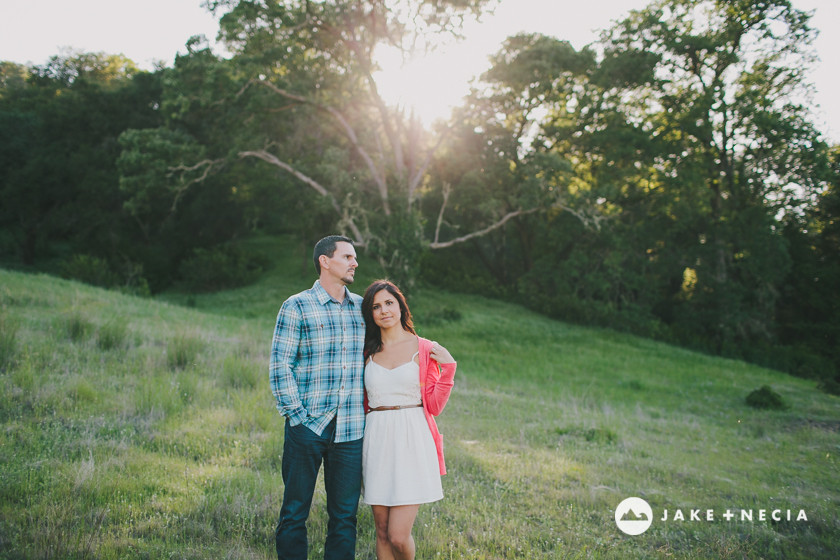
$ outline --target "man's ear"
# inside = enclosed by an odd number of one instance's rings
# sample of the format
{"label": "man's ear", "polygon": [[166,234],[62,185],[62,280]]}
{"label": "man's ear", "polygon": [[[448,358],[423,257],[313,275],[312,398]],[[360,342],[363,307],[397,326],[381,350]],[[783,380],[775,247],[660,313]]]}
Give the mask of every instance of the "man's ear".
{"label": "man's ear", "polygon": [[322,269],[329,269],[329,257],[327,257],[327,256],[323,254],[319,256],[319,261]]}

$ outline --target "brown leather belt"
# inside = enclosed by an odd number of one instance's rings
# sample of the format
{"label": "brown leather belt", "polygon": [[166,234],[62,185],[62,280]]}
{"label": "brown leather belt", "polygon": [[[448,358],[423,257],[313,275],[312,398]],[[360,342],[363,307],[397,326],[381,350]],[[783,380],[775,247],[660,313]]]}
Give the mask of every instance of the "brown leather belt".
{"label": "brown leather belt", "polygon": [[384,411],[396,410],[412,408],[421,407],[424,405],[420,404],[405,405],[391,406],[382,406],[370,409],[369,412]]}

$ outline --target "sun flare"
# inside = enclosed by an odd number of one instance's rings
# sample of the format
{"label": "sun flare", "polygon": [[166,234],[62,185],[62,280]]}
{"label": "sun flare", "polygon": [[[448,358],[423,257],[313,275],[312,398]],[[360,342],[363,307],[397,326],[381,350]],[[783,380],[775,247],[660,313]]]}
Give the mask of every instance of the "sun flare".
{"label": "sun flare", "polygon": [[374,75],[380,95],[388,105],[400,108],[417,116],[424,125],[429,126],[437,120],[448,118],[453,108],[459,104],[468,91],[468,82],[476,73],[474,64],[465,63],[463,57],[452,51],[433,52],[425,56],[404,60],[396,49],[390,50],[383,49],[377,56],[381,70]]}

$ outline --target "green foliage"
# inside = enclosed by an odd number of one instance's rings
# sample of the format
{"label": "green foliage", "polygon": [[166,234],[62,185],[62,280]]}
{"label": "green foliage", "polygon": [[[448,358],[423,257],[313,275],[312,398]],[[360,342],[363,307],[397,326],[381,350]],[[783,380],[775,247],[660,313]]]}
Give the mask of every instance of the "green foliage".
{"label": "green foliage", "polygon": [[222,367],[221,378],[226,385],[234,389],[260,389],[264,380],[265,366],[260,362],[256,360],[248,354],[227,355],[222,362]]}
{"label": "green foliage", "polygon": [[145,233],[149,235],[176,211],[178,204],[186,191],[205,170],[205,166],[199,165],[196,169],[182,170],[175,169],[184,161],[190,162],[203,159],[203,150],[188,134],[163,128],[138,130],[128,129],[121,134],[119,140],[121,151],[117,164],[120,174],[120,190],[127,196],[124,206],[130,215],[141,222]]}
{"label": "green foliage", "polygon": [[155,108],[159,92],[154,79],[147,73],[137,72],[132,63],[123,57],[100,54],[70,53],[52,58],[48,65],[28,69],[26,80],[4,80],[0,96],[0,124],[5,132],[0,143],[0,196],[4,201],[0,214],[0,227],[12,241],[18,260],[29,266],[52,255],[59,244],[70,243],[80,253],[103,255],[115,250],[112,244],[123,232],[121,202],[114,188],[117,180],[115,162],[118,151],[116,137],[127,127],[145,127],[155,120]]}
{"label": "green foliage", "polygon": [[[825,388],[831,388],[829,380],[835,379],[840,371],[840,327],[836,319],[840,310],[840,294],[836,288],[840,280],[840,199],[837,179],[834,183],[820,195],[817,207],[804,215],[802,221],[791,219],[786,225],[784,234],[791,248],[793,264],[783,288],[783,295],[777,303],[777,319],[781,338],[789,343],[796,351],[795,359],[791,360],[791,370],[795,374],[823,380]],[[840,150],[834,148],[832,155],[832,165],[839,170]]]}
{"label": "green foliage", "polygon": [[202,341],[190,335],[183,333],[178,333],[168,342],[166,356],[168,366],[172,369],[179,370],[195,365],[200,353],[203,349],[204,345]]}
{"label": "green foliage", "polygon": [[24,86],[29,72],[25,66],[9,61],[0,61],[0,91],[18,90]]}
{"label": "green foliage", "polygon": [[418,271],[418,267],[425,249],[422,240],[422,233],[421,216],[414,212],[404,212],[398,209],[390,216],[383,216],[378,222],[379,228],[383,233],[372,238],[368,248],[372,256],[376,258],[382,270],[387,271],[388,279],[397,284],[406,296],[410,295],[415,288]]}
{"label": "green foliage", "polygon": [[[597,56],[587,50],[577,53],[561,41],[535,36],[508,38],[465,109],[434,177],[444,198],[446,184],[453,185],[447,217],[459,226],[478,222],[477,216],[537,205],[547,210],[510,221],[503,229],[467,244],[425,257],[424,279],[448,288],[508,298],[567,321],[615,328],[673,342],[714,354],[747,359],[799,375],[827,379],[840,367],[837,321],[835,270],[839,252],[819,226],[836,222],[832,191],[840,176],[835,157],[809,119],[808,109],[790,102],[808,88],[802,77],[814,35],[806,14],[783,2],[767,4],[664,0],[632,13],[602,35]],[[818,218],[814,202],[835,218]]]}
{"label": "green foliage", "polygon": [[422,315],[414,315],[414,325],[428,327],[437,327],[449,323],[454,323],[462,320],[464,315],[456,308],[445,306],[430,310]]}
{"label": "green foliage", "polygon": [[288,229],[286,217],[301,209],[298,201],[292,201],[286,189],[279,188],[276,177],[255,172],[252,166],[240,162],[235,150],[240,137],[252,131],[243,125],[240,107],[225,96],[234,96],[244,85],[236,81],[234,64],[214,56],[208,49],[196,49],[196,43],[190,42],[188,54],[177,57],[175,68],[160,70],[159,75],[163,90],[160,109],[165,126],[125,130],[119,137],[120,154],[117,160],[120,191],[124,198],[123,210],[133,228],[128,235],[139,238],[139,243],[125,249],[133,262],[140,263],[153,291],[160,291],[176,281],[180,264],[192,255],[194,250],[225,243],[257,227],[270,223],[273,232]]}
{"label": "green foliage", "polygon": [[122,55],[118,55],[103,53],[89,53],[78,51],[70,50],[58,55],[52,56],[46,64],[37,68],[38,78],[52,82],[56,82],[65,88],[76,84],[99,85],[111,87],[118,87],[126,83],[139,72],[135,63]]}
{"label": "green foliage", "polygon": [[4,372],[13,365],[15,359],[18,351],[18,345],[17,334],[19,330],[19,324],[17,320],[11,317],[5,312],[0,313],[0,372]]}
{"label": "green foliage", "polygon": [[62,277],[82,282],[90,285],[112,289],[117,289],[124,293],[145,297],[150,295],[150,288],[147,280],[143,275],[143,266],[126,261],[118,270],[114,270],[110,263],[102,258],[85,254],[74,254],[63,262],[59,268]]}
{"label": "green foliage", "polygon": [[94,325],[82,312],[76,309],[72,309],[64,315],[59,317],[57,321],[59,327],[65,334],[68,339],[74,342],[79,343],[86,341],[94,331]]}
{"label": "green foliage", "polygon": [[83,282],[95,286],[110,288],[114,286],[118,283],[118,277],[110,268],[109,264],[103,259],[94,256],[82,254],[76,254],[62,264],[61,271],[63,277]]}
{"label": "green foliage", "polygon": [[554,431],[562,438],[578,438],[583,441],[601,445],[610,445],[616,443],[618,438],[614,431],[607,428],[583,428],[576,425],[571,427],[558,428]]}
{"label": "green foliage", "polygon": [[821,381],[819,386],[821,390],[831,395],[840,396],[840,382],[837,377],[833,378],[825,379]]}
{"label": "green foliage", "polygon": [[248,254],[231,246],[208,249],[199,248],[194,250],[192,256],[184,261],[179,268],[179,275],[186,289],[193,292],[202,292],[217,291],[242,286],[254,281],[261,274],[266,263],[260,257]]}
{"label": "green foliage", "polygon": [[764,385],[759,389],[752,391],[745,399],[747,405],[759,409],[782,410],[788,408],[782,397],[768,385]]}
{"label": "green foliage", "polygon": [[124,318],[113,318],[103,325],[97,330],[97,345],[101,350],[106,351],[121,348],[125,346],[127,342],[128,328]]}
{"label": "green foliage", "polygon": [[593,51],[586,49],[578,52],[567,42],[542,35],[530,34],[521,34],[505,40],[501,52],[491,59],[492,67],[482,78],[489,82],[501,84],[516,94],[525,96],[532,99],[547,95],[556,96],[558,87],[557,81],[570,79],[592,69],[595,63]]}

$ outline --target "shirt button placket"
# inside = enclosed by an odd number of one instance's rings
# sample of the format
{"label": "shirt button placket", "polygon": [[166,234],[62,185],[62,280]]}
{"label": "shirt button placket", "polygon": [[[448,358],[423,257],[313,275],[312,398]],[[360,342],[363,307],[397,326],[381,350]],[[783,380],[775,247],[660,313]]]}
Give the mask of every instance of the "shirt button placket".
{"label": "shirt button placket", "polygon": [[342,305],[341,321],[342,325],[341,346],[342,350],[341,354],[342,370],[340,389],[340,400],[343,400],[346,383],[347,359],[348,359],[347,352],[347,343],[346,339],[347,333],[347,328],[346,324],[347,314],[343,313],[344,309]]}

